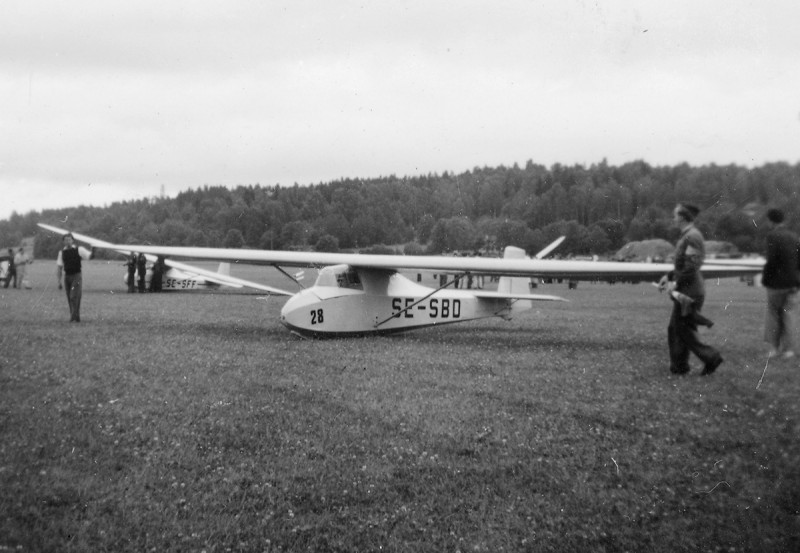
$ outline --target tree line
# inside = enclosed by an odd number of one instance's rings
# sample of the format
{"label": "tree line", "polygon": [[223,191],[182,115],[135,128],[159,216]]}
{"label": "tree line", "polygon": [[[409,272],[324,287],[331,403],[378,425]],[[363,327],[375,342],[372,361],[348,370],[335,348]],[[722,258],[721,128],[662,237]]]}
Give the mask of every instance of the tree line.
{"label": "tree line", "polygon": [[529,161],[523,166],[477,167],[470,171],[398,178],[394,175],[370,179],[346,179],[306,186],[282,186],[241,185],[234,188],[206,185],[180,192],[175,198],[152,198],[118,202],[105,207],[83,206],[18,214],[0,222],[0,244],[14,245],[24,236],[37,235],[36,257],[55,255],[60,240],[39,231],[35,223],[67,221],[74,230],[116,243],[270,249],[398,251],[417,254],[500,249],[511,243],[534,253],[562,234],[568,237],[557,251],[566,255],[609,255],[628,242],[656,238],[676,240],[671,211],[677,201],[691,202],[703,209],[697,224],[708,239],[730,242],[744,254],[762,249],[764,211],[773,205],[784,209],[790,226],[800,232],[800,164],[777,162],[754,168],[732,165],[654,167],[640,160],[613,167],[605,161],[598,164],[548,167]]}

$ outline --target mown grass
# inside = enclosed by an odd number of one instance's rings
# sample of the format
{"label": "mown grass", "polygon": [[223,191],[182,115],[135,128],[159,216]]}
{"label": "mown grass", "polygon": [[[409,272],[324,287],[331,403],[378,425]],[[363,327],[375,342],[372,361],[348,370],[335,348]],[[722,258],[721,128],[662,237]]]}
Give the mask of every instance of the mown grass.
{"label": "mown grass", "polygon": [[[86,270],[82,324],[69,324],[65,298],[55,287],[52,263],[38,262],[32,266],[34,290],[0,290],[4,326],[0,338],[0,551],[796,551],[800,545],[800,477],[798,433],[798,361],[767,362],[761,340],[763,291],[733,280],[710,284],[706,312],[717,323],[707,339],[721,347],[727,361],[713,377],[673,377],[668,373],[665,337],[669,303],[649,285],[547,285],[543,290],[570,298],[569,304],[540,304],[532,314],[510,322],[487,320],[379,338],[319,341],[300,341],[277,323],[281,300],[240,293],[125,295],[118,264],[91,262]],[[264,269],[235,268],[235,274],[264,280]]]}

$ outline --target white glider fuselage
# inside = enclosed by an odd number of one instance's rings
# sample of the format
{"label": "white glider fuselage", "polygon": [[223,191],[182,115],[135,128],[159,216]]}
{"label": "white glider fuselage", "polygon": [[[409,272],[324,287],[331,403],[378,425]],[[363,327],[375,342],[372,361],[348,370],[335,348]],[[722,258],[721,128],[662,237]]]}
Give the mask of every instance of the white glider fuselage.
{"label": "white glider fuselage", "polygon": [[[327,336],[345,336],[393,333],[412,329],[497,316],[509,318],[512,313],[530,307],[531,300],[517,300],[490,292],[444,289],[436,290],[416,283],[394,271],[355,269],[342,265],[323,267],[315,285],[292,296],[281,309],[281,322],[292,331],[304,336],[318,337]],[[560,298],[539,295],[539,299],[556,300]]]}

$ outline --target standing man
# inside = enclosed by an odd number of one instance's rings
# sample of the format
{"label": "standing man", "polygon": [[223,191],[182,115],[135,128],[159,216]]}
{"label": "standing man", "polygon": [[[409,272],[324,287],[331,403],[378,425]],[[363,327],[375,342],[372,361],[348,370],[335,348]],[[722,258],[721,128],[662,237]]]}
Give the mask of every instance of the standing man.
{"label": "standing man", "polygon": [[62,237],[63,247],[59,252],[57,259],[57,272],[58,288],[62,289],[62,270],[64,274],[64,285],[70,310],[70,322],[80,322],[80,306],[82,293],[81,259],[90,259],[94,257],[94,250],[90,251],[83,247],[75,246],[74,237],[70,232]]}
{"label": "standing man", "polygon": [[778,209],[768,209],[767,216],[770,228],[766,238],[766,260],[762,276],[762,284],[767,288],[767,306],[764,339],[771,347],[769,357],[781,356],[785,358],[794,357],[793,344],[794,325],[790,314],[800,282],[800,248],[797,235],[784,227],[784,213]]}
{"label": "standing man", "polygon": [[159,256],[152,266],[151,273],[151,278],[150,287],[149,291],[157,293],[162,291],[162,281],[164,269],[164,262],[163,257]]}
{"label": "standing man", "polygon": [[[24,282],[26,269],[26,265],[31,262],[27,255],[26,255],[24,251],[24,247],[20,247],[17,253],[14,257],[14,264],[16,272],[17,280],[19,283],[19,288],[24,288]],[[16,288],[16,282],[15,285]]]}
{"label": "standing man", "polygon": [[678,301],[673,301],[673,309],[668,328],[668,340],[671,373],[685,374],[689,372],[689,357],[692,352],[705,363],[701,375],[711,375],[723,361],[721,354],[714,348],[702,342],[697,331],[696,313],[700,314],[705,298],[704,280],[700,271],[705,255],[704,239],[700,231],[695,227],[694,221],[700,209],[695,206],[682,203],[676,206],[673,212],[673,222],[681,231],[675,250],[674,270],[662,278],[658,287],[663,290],[671,280],[670,287],[675,291],[692,299],[691,304],[682,306]]}
{"label": "standing man", "polygon": [[12,248],[8,248],[8,266],[7,277],[3,288],[8,288],[9,284],[13,278],[14,281],[13,288],[17,288],[17,274],[15,262],[15,257]]}
{"label": "standing man", "polygon": [[146,293],[145,285],[146,265],[146,258],[143,253],[139,253],[136,262],[138,278],[138,289],[139,293]]}
{"label": "standing man", "polygon": [[131,253],[126,263],[127,273],[127,279],[128,293],[134,293],[136,290],[136,286],[135,277],[136,273],[137,257],[135,252],[131,252]]}

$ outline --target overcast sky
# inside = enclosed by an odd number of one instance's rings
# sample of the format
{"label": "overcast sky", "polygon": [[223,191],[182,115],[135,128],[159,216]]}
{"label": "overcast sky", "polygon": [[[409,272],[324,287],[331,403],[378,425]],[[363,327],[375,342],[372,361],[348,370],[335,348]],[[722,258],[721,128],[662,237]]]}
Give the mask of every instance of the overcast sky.
{"label": "overcast sky", "polygon": [[306,185],[347,177],[409,176],[534,161],[545,165],[607,162],[617,165],[640,158],[654,165],[730,163],[752,166],[774,161],[800,162],[800,1],[781,1],[433,1],[219,1],[4,0],[0,5],[0,219],[41,209],[139,199],[208,185]]}

